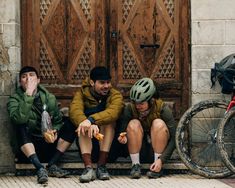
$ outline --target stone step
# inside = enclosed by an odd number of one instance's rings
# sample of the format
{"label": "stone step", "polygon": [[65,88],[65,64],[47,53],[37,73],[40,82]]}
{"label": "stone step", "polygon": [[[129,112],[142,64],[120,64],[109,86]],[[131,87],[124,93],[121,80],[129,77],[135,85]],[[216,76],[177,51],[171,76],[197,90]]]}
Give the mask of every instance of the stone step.
{"label": "stone step", "polygon": [[[172,170],[187,170],[187,168],[182,162],[178,161],[169,161],[163,165],[163,169]],[[121,162],[117,162],[113,163],[107,163],[107,168],[110,169],[130,169],[131,167],[131,163]],[[70,163],[62,163],[59,165],[61,168],[70,169],[82,169],[84,168],[84,164],[82,162],[74,163],[68,162]],[[20,163],[16,163],[16,170],[25,170],[34,169],[34,166],[31,164]],[[149,169],[150,164],[146,163],[142,164],[141,165],[142,169]],[[46,162],[44,165],[46,166]],[[95,165],[94,166],[95,168]]]}

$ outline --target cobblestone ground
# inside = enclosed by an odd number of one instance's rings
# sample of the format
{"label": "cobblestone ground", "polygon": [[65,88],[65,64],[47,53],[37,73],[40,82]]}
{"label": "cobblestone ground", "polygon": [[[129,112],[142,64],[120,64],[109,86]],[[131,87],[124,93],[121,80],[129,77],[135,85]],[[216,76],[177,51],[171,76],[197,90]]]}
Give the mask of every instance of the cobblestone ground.
{"label": "cobblestone ground", "polygon": [[0,176],[0,187],[7,188],[7,187],[12,188],[36,188],[40,187],[55,188],[74,188],[78,187],[85,188],[141,188],[228,188],[235,187],[235,181],[233,181],[233,178],[220,180],[216,179],[207,179],[196,175],[182,174],[183,175],[176,174],[172,174],[163,177],[159,179],[149,179],[144,176],[140,179],[136,180],[131,179],[126,176],[112,176],[111,180],[105,181],[96,180],[90,183],[82,184],[79,181],[79,176],[71,176],[67,178],[60,178],[62,179],[54,178],[49,178],[49,181],[47,185],[43,185],[37,184],[36,180],[36,176],[20,176],[8,175]]}

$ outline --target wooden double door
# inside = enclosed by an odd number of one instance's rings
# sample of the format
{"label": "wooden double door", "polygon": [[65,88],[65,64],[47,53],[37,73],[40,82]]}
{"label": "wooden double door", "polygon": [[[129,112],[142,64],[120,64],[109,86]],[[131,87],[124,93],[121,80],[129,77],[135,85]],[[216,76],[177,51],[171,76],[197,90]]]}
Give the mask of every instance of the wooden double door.
{"label": "wooden double door", "polygon": [[62,106],[67,106],[73,96],[74,93],[81,84],[82,79],[89,75],[90,69],[97,65],[103,65],[109,68],[112,76],[113,85],[121,91],[124,96],[128,97],[128,93],[131,86],[137,79],[144,77],[150,77],[159,84],[162,98],[172,103],[175,109],[176,117],[180,116],[188,106],[189,102],[189,58],[189,0],[21,0],[21,7],[22,58],[22,65],[34,65],[40,72],[41,82],[51,91],[55,94],[62,104]]}

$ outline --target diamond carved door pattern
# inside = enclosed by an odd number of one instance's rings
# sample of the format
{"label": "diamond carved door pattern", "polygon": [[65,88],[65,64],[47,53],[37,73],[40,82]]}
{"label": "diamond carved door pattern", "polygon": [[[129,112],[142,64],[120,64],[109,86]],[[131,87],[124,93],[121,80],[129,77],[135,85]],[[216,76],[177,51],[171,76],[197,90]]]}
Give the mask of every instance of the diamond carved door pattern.
{"label": "diamond carved door pattern", "polygon": [[95,1],[90,0],[76,1],[64,1],[40,0],[40,22],[42,30],[41,29],[40,50],[40,76],[46,84],[57,80],[61,83],[67,83],[74,84],[79,83],[88,75],[90,70],[95,64],[95,59],[96,53],[95,48],[95,26],[96,22],[95,17]]}
{"label": "diamond carved door pattern", "polygon": [[[31,36],[36,45],[32,42],[31,44],[35,51],[35,65],[40,71],[40,76],[42,83],[49,84],[66,84],[80,84],[82,79],[84,79],[89,73],[90,69],[98,63],[101,64],[105,64],[105,44],[104,21],[105,23],[103,12],[104,7],[103,1],[96,2],[95,0],[41,0],[39,1],[35,0],[31,2],[25,0],[22,4],[32,8],[24,11],[28,12],[32,11],[32,15],[30,19],[23,15],[24,24],[25,26],[31,24],[31,28],[25,28]],[[24,56],[23,64],[31,64],[29,55],[25,51]],[[37,31],[33,34],[32,30]],[[35,23],[30,23],[31,21]]]}
{"label": "diamond carved door pattern", "polygon": [[[179,116],[188,106],[189,84],[187,79],[188,77],[188,71],[185,67],[189,68],[188,61],[188,30],[187,19],[188,1],[184,0],[114,0],[110,10],[115,16],[111,17],[110,26],[111,33],[115,31],[118,33],[116,39],[113,43],[117,43],[117,48],[110,53],[117,58],[111,59],[111,67],[112,73],[116,79],[115,82],[122,92],[127,95],[130,87],[137,79],[144,77],[150,77],[158,83],[162,93],[161,97],[168,101],[177,109],[176,116]],[[119,20],[116,22],[113,20]]]}
{"label": "diamond carved door pattern", "polygon": [[105,13],[104,15],[105,5],[104,0],[95,1],[97,0],[21,0],[21,17],[22,39],[22,65],[33,65],[39,70],[40,74],[41,83],[45,85],[47,89],[54,93],[63,106],[68,105],[75,92],[80,86],[83,79],[89,75],[90,69],[96,65],[106,65],[106,42]]}
{"label": "diamond carved door pattern", "polygon": [[21,0],[22,56],[22,65],[34,65],[40,72],[41,81],[49,90],[53,92],[62,103],[68,99],[71,100],[74,93],[80,85],[82,80],[89,74],[90,69],[96,65],[103,65],[109,67],[112,77],[113,85],[119,88],[125,97],[128,97],[130,86],[138,79],[146,76],[150,77],[159,83],[161,90],[164,94],[164,99],[171,101],[179,113],[188,107],[189,95],[189,83],[187,79],[189,75],[189,52],[188,54],[189,31],[188,18],[189,0],[75,0]]}

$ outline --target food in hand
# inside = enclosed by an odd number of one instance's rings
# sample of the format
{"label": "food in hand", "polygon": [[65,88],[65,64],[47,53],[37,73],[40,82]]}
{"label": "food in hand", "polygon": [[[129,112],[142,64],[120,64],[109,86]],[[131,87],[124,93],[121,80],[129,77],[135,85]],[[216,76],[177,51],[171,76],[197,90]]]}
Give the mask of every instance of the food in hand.
{"label": "food in hand", "polygon": [[47,142],[52,143],[54,142],[54,133],[52,132],[48,132],[50,131],[44,133],[44,137]]}
{"label": "food in hand", "polygon": [[103,140],[104,136],[103,134],[99,133],[98,132],[95,136],[96,139],[100,141],[101,140]]}
{"label": "food in hand", "polygon": [[122,137],[126,136],[127,133],[125,132],[121,132],[120,135]]}

